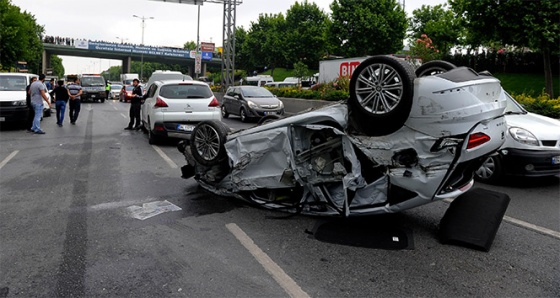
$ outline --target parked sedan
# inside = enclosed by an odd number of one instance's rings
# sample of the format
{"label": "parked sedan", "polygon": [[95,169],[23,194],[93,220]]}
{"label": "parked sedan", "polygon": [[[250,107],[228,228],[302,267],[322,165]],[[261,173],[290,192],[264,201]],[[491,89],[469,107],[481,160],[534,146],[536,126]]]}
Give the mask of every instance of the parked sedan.
{"label": "parked sedan", "polygon": [[203,82],[190,80],[185,81],[181,80],[167,80],[165,81],[156,81],[151,84],[145,96],[146,98],[141,110],[143,126],[148,133],[150,144],[156,143],[158,139],[166,137],[183,138],[190,138],[191,133],[197,123],[206,120],[214,120],[221,121],[221,116],[219,103],[210,88],[209,85]]}
{"label": "parked sedan", "polygon": [[119,95],[119,101],[122,102],[130,102],[131,100],[134,96],[132,93],[134,86],[132,85],[126,85],[122,87],[122,88]]}
{"label": "parked sedan", "polygon": [[119,98],[120,96],[121,91],[123,87],[123,85],[119,84],[111,84],[111,86],[109,96],[110,98],[115,99]]}
{"label": "parked sedan", "polygon": [[278,98],[265,88],[256,86],[236,86],[228,88],[228,89],[224,97],[221,109],[223,118],[228,118],[230,114],[239,115],[242,122],[246,122],[253,118],[260,118],[269,115],[284,115],[284,105]]}
{"label": "parked sedan", "polygon": [[505,143],[496,154],[489,156],[483,164],[476,172],[476,178],[480,181],[491,183],[497,182],[503,179],[505,175],[528,176],[534,177],[547,176],[551,176],[560,174],[560,121],[555,119],[528,112],[507,93],[506,121],[508,129]]}

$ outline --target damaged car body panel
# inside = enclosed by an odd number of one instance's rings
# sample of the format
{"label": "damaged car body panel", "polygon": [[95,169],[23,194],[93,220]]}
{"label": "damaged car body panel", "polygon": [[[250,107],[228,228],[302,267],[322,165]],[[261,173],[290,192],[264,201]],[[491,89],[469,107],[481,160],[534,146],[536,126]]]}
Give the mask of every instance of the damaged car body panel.
{"label": "damaged car body panel", "polygon": [[[485,159],[502,145],[506,127],[504,118],[505,96],[497,78],[479,75],[468,69],[458,69],[446,77],[439,75],[418,78],[401,62],[388,56],[375,56],[363,62],[355,71],[352,79],[350,100],[232,133],[221,121],[205,121],[196,126],[190,142],[181,142],[178,146],[185,156],[188,164],[183,169],[184,177],[193,176],[203,188],[219,195],[236,197],[267,208],[312,215],[349,216],[399,212],[438,200],[457,197],[473,186],[473,174]],[[376,130],[365,126],[383,126],[392,119],[381,117],[402,118],[403,123],[390,123],[393,127]],[[408,91],[411,102],[401,104]],[[407,91],[407,79],[411,89]]]}

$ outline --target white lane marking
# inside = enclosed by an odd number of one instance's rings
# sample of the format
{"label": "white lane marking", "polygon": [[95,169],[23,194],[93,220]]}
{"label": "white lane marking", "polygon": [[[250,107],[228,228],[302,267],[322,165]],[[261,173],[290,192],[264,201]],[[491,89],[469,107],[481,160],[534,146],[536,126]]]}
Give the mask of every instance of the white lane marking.
{"label": "white lane marking", "polygon": [[126,201],[114,202],[103,203],[95,205],[89,206],[86,208],[90,211],[108,210],[113,209],[117,209],[123,207],[127,207],[133,205],[145,203],[154,200],[154,198],[152,198],[148,197],[148,198],[141,200],[130,200]]}
{"label": "white lane marking", "polygon": [[16,155],[18,154],[19,150],[16,150],[14,151],[0,163],[0,169],[2,169],[5,165],[6,164]]}
{"label": "white lane marking", "polygon": [[265,269],[287,293],[290,297],[310,297],[307,293],[303,291],[299,285],[289,276],[285,273],[283,269],[279,266],[265,253],[259,248],[249,236],[234,223],[230,223],[225,226],[241,243]]}
{"label": "white lane marking", "polygon": [[[560,239],[560,232],[549,229],[532,224],[524,221],[513,218],[508,216],[503,216],[503,220],[512,224],[520,226],[537,232],[540,233],[551,236],[555,238]],[[445,202],[450,203],[454,200],[451,199],[444,199]]]}
{"label": "white lane marking", "polygon": [[523,221],[507,216],[504,216],[504,220],[511,223],[515,225],[518,225],[531,230],[551,236],[555,238],[560,239],[560,232],[559,232],[542,227]]}
{"label": "white lane marking", "polygon": [[113,105],[113,107],[116,111],[117,110],[119,109],[117,107]]}
{"label": "white lane marking", "polygon": [[157,153],[168,163],[170,167],[174,169],[179,167],[174,163],[160,148],[155,145],[152,145],[152,146]]}
{"label": "white lane marking", "polygon": [[127,117],[122,113],[120,113],[121,116],[126,119]]}

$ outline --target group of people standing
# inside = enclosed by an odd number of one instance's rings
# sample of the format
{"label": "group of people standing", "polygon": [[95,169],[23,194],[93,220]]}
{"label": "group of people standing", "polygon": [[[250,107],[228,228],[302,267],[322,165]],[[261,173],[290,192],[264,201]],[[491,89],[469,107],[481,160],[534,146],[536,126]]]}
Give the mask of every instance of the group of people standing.
{"label": "group of people standing", "polygon": [[[82,90],[79,79],[75,77],[74,81],[65,86],[63,80],[59,80],[51,93],[55,101],[57,124],[59,127],[63,127],[64,117],[67,103],[69,102],[69,115],[71,124],[75,125],[80,111]],[[49,102],[48,99],[47,92],[50,92],[49,88],[44,85],[45,75],[41,74],[38,79],[36,77],[32,78],[31,83],[27,88],[27,103],[30,110],[28,121],[27,130],[36,134],[45,134],[45,132],[41,129],[40,124],[43,113],[43,101]]]}

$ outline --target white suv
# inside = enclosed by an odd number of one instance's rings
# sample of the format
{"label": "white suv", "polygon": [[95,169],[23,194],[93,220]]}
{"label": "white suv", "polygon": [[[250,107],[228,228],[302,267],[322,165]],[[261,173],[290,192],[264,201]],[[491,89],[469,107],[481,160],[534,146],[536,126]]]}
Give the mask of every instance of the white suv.
{"label": "white suv", "polygon": [[221,121],[222,118],[220,109],[220,105],[207,83],[190,80],[185,81],[181,80],[167,80],[165,81],[156,81],[152,83],[146,93],[146,98],[141,110],[142,121],[144,129],[148,132],[150,144],[154,144],[159,138],[168,137],[181,138],[185,139],[189,138],[194,127],[198,122],[206,120],[216,120]]}

